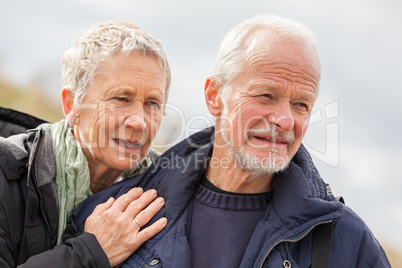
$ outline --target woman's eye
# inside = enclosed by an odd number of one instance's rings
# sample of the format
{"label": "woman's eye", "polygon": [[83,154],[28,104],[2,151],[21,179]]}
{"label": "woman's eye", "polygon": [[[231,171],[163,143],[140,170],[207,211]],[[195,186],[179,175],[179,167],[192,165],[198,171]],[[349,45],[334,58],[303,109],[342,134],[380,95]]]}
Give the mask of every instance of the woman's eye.
{"label": "woman's eye", "polygon": [[126,102],[129,100],[125,97],[115,97],[114,99],[118,101]]}

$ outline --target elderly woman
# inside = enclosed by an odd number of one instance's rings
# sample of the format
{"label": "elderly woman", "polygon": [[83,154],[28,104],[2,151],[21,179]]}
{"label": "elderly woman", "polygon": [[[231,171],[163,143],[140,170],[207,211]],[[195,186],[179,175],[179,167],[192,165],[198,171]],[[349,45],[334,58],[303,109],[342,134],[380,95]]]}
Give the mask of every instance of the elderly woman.
{"label": "elderly woman", "polygon": [[87,197],[127,177],[141,172],[149,166],[155,155],[149,147],[160,125],[170,83],[170,69],[164,52],[159,42],[142,29],[130,23],[112,21],[91,29],[63,56],[62,73],[63,89],[61,93],[65,119],[54,124],[43,124],[27,133],[0,139],[0,267],[12,267],[22,264],[28,267],[46,267],[54,265],[58,267],[105,267],[117,265],[133,252],[145,241],[164,228],[167,219],[159,220],[148,227],[140,230],[163,206],[164,200],[156,197],[156,191],[152,190],[144,193],[137,187],[120,198],[98,206],[86,222],[85,232],[58,245],[70,215],[77,205]]}

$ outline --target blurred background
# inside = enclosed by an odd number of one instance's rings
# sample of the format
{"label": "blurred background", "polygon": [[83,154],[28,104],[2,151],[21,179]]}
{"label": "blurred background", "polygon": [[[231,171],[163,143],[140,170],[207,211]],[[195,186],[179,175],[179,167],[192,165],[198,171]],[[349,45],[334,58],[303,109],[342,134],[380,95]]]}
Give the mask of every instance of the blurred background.
{"label": "blurred background", "polygon": [[198,1],[80,0],[62,1],[40,0],[1,0],[0,5],[0,106],[16,109],[53,122],[63,118],[60,97],[61,84],[60,64],[63,53],[91,26],[112,19],[129,20],[146,29],[163,44],[171,66],[173,77],[167,112],[154,146],[161,151],[171,146],[190,134],[214,123],[204,104],[203,89],[205,79],[211,71],[219,45],[225,35],[233,26],[254,15],[272,13],[297,20],[312,30],[320,44],[319,49],[322,67],[321,89],[304,143],[313,156],[314,161],[323,178],[330,184],[335,195],[342,195],[350,207],[363,218],[385,249],[394,267],[402,267],[402,196],[400,192],[402,181],[398,166],[402,158],[402,146],[400,135],[402,131],[402,112],[400,105],[402,94],[400,81],[402,68],[402,2],[387,0],[347,0],[329,1],[315,0],[249,1],[209,0]]}

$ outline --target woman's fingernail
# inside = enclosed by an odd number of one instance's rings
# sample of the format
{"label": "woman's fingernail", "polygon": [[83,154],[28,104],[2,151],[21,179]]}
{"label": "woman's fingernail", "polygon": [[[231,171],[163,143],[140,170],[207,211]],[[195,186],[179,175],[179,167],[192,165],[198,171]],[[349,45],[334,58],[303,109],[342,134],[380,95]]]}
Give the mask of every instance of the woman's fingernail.
{"label": "woman's fingernail", "polygon": [[140,193],[144,190],[140,187],[136,187],[135,190]]}
{"label": "woman's fingernail", "polygon": [[158,197],[157,200],[158,203],[163,204],[164,204],[164,198],[160,197]]}
{"label": "woman's fingernail", "polygon": [[157,194],[157,191],[155,189],[151,189],[150,191],[149,189],[149,193],[154,196],[158,195]]}

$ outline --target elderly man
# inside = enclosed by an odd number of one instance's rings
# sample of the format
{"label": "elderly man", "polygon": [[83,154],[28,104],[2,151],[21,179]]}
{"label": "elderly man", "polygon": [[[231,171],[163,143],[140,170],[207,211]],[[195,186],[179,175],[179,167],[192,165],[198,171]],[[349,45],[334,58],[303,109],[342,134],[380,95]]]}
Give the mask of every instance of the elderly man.
{"label": "elderly man", "polygon": [[[156,216],[152,222],[163,216],[167,217],[169,223],[165,229],[144,244],[124,263],[123,267],[141,267],[160,263],[164,267],[314,267],[390,267],[389,263],[383,250],[364,222],[347,207],[334,198],[317,172],[308,153],[301,143],[306,131],[314,103],[317,97],[320,74],[320,63],[313,35],[303,26],[291,20],[275,16],[258,16],[238,25],[228,34],[221,47],[213,73],[207,80],[205,86],[205,98],[208,109],[216,118],[215,128],[210,128],[195,134],[169,150],[144,174],[115,185],[88,199],[73,213],[73,223],[77,231],[82,231],[85,220],[95,206],[111,196],[117,197],[126,192],[135,184],[147,188],[156,188],[166,201],[165,206]],[[314,257],[313,242],[318,226],[327,226],[333,222],[333,234],[330,259],[317,261]],[[331,242],[330,231],[328,237],[324,236],[324,241]]]}

